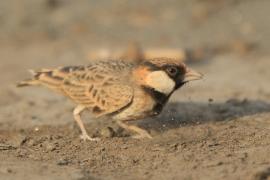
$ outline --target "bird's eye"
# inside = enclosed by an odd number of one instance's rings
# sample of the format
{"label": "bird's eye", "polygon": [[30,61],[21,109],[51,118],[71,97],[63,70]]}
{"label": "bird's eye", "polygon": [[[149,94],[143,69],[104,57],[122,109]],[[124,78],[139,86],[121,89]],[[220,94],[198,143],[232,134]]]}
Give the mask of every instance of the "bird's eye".
{"label": "bird's eye", "polygon": [[178,74],[178,69],[176,67],[170,66],[171,67],[167,67],[166,70],[169,75],[174,77],[175,76]]}

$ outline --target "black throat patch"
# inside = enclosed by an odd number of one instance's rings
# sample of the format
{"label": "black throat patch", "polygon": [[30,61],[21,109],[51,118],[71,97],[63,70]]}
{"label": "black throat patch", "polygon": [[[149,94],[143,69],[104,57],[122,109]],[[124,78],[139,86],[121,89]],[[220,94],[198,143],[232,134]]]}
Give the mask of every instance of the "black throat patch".
{"label": "black throat patch", "polygon": [[167,95],[157,91],[154,89],[149,87],[143,86],[144,91],[151,95],[154,100],[155,100],[156,104],[153,109],[153,113],[155,113],[152,115],[158,115],[162,110],[164,106],[167,102],[171,94]]}

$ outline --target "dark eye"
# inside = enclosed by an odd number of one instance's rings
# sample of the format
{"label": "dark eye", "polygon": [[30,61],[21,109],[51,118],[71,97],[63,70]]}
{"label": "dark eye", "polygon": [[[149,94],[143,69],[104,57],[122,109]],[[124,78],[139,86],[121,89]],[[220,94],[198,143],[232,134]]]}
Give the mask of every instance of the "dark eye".
{"label": "dark eye", "polygon": [[171,67],[167,67],[166,70],[169,75],[174,77],[175,76],[178,74],[178,69],[176,67],[170,66]]}

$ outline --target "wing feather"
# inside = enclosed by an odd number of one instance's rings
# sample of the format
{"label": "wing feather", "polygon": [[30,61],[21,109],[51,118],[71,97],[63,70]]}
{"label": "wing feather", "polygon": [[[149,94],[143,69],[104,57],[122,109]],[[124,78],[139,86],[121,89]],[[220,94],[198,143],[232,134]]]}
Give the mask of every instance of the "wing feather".
{"label": "wing feather", "polygon": [[68,76],[65,79],[61,87],[65,94],[77,103],[85,106],[91,110],[94,115],[99,116],[112,113],[120,110],[128,105],[132,102],[133,96],[133,88],[121,79],[123,78],[111,68],[107,69],[103,67],[95,66],[97,67],[91,67],[84,70],[70,72]]}
{"label": "wing feather", "polygon": [[38,85],[42,85],[61,93],[70,98],[77,103],[86,107],[93,111],[93,113],[97,116],[108,114],[118,111],[125,107],[132,102],[133,96],[133,88],[128,83],[125,78],[129,75],[133,66],[130,62],[120,61],[100,61],[98,62],[94,62],[87,66],[71,66],[61,67],[54,69],[42,69],[38,71],[32,71],[33,78],[18,83],[18,86]]}

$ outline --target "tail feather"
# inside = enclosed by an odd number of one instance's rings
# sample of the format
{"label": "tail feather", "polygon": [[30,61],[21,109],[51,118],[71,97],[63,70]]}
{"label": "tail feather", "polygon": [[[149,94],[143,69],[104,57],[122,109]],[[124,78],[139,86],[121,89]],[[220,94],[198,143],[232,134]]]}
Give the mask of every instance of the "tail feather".
{"label": "tail feather", "polygon": [[59,86],[62,82],[64,78],[65,77],[57,75],[60,73],[56,73],[57,69],[55,70],[46,69],[42,69],[39,71],[29,70],[33,77],[32,79],[28,79],[20,82],[17,84],[17,87],[21,87],[33,85],[43,85],[53,89],[58,88]]}
{"label": "tail feather", "polygon": [[29,79],[27,80],[23,80],[25,81],[18,82],[16,86],[19,87],[23,87],[33,85],[38,85],[39,83],[37,80],[33,79]]}
{"label": "tail feather", "polygon": [[38,79],[40,78],[38,78],[40,73],[34,70],[30,69],[29,71],[33,77],[32,79],[28,79],[18,82],[16,86],[18,87],[22,87],[34,85],[38,85],[39,84]]}

